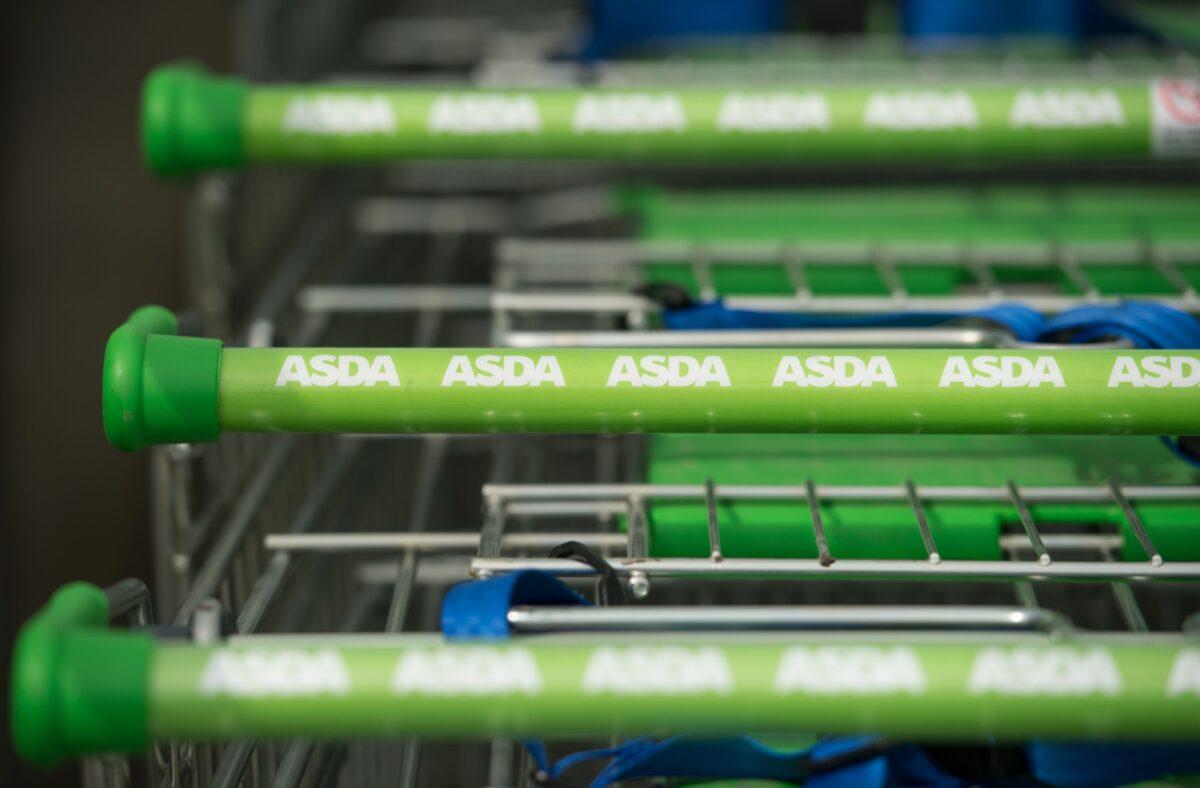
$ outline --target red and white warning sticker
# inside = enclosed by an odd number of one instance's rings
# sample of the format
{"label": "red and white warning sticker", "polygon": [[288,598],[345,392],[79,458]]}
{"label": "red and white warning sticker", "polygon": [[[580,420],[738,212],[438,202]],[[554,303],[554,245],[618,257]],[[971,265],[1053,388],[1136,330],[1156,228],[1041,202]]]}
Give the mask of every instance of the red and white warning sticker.
{"label": "red and white warning sticker", "polygon": [[1157,156],[1174,157],[1200,157],[1200,80],[1162,79],[1151,82],[1151,143],[1153,151]]}

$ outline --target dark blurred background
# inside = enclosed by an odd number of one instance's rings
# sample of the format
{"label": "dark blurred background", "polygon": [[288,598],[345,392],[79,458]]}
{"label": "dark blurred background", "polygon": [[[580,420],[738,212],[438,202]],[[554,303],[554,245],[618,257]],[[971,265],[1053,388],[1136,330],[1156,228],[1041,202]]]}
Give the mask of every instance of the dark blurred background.
{"label": "dark blurred background", "polygon": [[150,547],[146,455],[120,455],[105,443],[100,420],[100,377],[103,346],[109,332],[136,306],[150,302],[180,304],[185,190],[153,179],[141,166],[138,149],[137,109],[140,81],[155,63],[190,56],[219,69],[229,67],[231,4],[217,0],[195,2],[61,1],[5,3],[0,15],[5,63],[2,157],[3,198],[0,267],[3,277],[3,457],[0,530],[4,697],[3,768],[0,785],[77,785],[77,765],[52,774],[25,770],[15,761],[8,732],[8,664],[15,627],[41,605],[55,587],[75,578],[105,583],[124,576],[148,576]]}

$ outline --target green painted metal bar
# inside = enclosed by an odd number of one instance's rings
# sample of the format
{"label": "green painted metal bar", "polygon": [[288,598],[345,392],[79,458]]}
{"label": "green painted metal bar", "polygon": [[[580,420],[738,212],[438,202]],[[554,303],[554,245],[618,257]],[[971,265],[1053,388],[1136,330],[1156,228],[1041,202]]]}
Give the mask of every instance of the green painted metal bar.
{"label": "green painted metal bar", "polygon": [[234,78],[212,77],[193,66],[160,67],[147,80],[143,96],[143,144],[148,165],[162,174],[180,174],[258,162],[363,163],[416,158],[599,158],[644,161],[713,161],[809,162],[967,158],[1143,159],[1152,155],[1196,157],[1200,151],[1200,124],[1195,123],[1194,85],[1176,80],[1028,84],[792,86],[728,89],[674,88],[493,90],[365,85],[252,86]]}
{"label": "green painted metal bar", "polygon": [[723,637],[718,644],[701,636],[580,636],[456,644],[431,635],[337,637],[328,635],[238,638],[218,647],[157,643],[144,634],[106,630],[103,591],[81,583],[65,587],[21,632],[13,659],[14,737],[24,758],[42,765],[97,752],[145,750],[154,739],[329,738],[412,736],[591,736],[762,731],[869,732],[905,739],[1104,740],[1200,741],[1200,645],[1176,636],[1065,637],[809,635]]}
{"label": "green painted metal bar", "polygon": [[396,349],[364,348],[222,349],[217,341],[169,336],[171,315],[158,307],[146,307],[112,335],[106,352],[104,394],[105,429],[112,444],[129,451],[154,443],[213,440],[219,432],[341,432],[345,433],[498,432],[744,432],[1151,434],[1195,434],[1200,431],[1200,353],[1073,349],[965,352],[957,350],[617,349],[590,350]]}

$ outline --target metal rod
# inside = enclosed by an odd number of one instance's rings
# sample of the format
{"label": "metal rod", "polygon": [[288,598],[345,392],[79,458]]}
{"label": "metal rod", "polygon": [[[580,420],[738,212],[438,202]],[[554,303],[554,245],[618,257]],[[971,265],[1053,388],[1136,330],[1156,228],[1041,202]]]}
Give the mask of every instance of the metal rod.
{"label": "metal rod", "polygon": [[724,348],[781,347],[856,347],[933,348],[956,347],[972,348],[987,347],[1013,347],[1016,342],[1010,333],[997,329],[957,328],[916,328],[850,329],[780,329],[691,330],[685,331],[667,330],[614,331],[594,330],[562,331],[511,331],[501,335],[501,344],[507,347],[520,348],[701,347]]}
{"label": "metal rod", "polygon": [[914,484],[911,479],[905,479],[905,487],[908,500],[916,518],[922,540],[930,564],[938,564],[941,559],[929,526],[925,510]]}
{"label": "metal rod", "polygon": [[[629,558],[643,558],[648,556],[648,544],[647,521],[644,506],[640,498],[636,496],[631,496],[628,502],[627,531],[627,553]],[[591,536],[580,541],[592,541]]]}
{"label": "metal rod", "polygon": [[[823,265],[860,265],[871,262],[872,256],[885,252],[894,262],[906,265],[942,267],[951,264],[968,268],[983,259],[987,264],[1045,269],[1058,268],[1065,253],[1077,264],[1092,266],[1121,266],[1151,253],[1176,262],[1200,262],[1200,244],[1195,241],[1135,243],[1123,242],[1061,242],[1053,240],[1033,240],[1025,242],[981,242],[965,247],[957,242],[892,241],[888,242],[706,241],[702,244],[709,260],[724,265],[749,265],[780,264],[792,259],[820,260]],[[694,255],[694,242],[683,240],[641,240],[508,238],[497,244],[497,256],[505,265],[570,268],[588,265],[596,268],[655,265],[668,261],[685,261]]]}
{"label": "metal rod", "polygon": [[1063,247],[1058,247],[1056,255],[1056,263],[1068,281],[1089,301],[1094,301],[1100,297],[1099,291],[1087,276],[1072,253]]}
{"label": "metal rod", "polygon": [[693,253],[689,262],[693,276],[701,298],[705,300],[711,300],[717,298],[717,293],[712,276],[711,262],[706,248],[698,243],[693,249]]}
{"label": "metal rod", "polygon": [[[362,441],[353,438],[340,440],[337,447],[324,468],[315,486],[310,489],[296,515],[290,523],[288,534],[279,534],[275,536],[302,536],[314,527],[361,451]],[[256,631],[292,569],[291,555],[283,551],[272,555],[238,614],[237,623],[238,631],[243,633]]]}
{"label": "metal rod", "polygon": [[296,440],[294,436],[283,436],[273,442],[257,473],[236,505],[221,533],[191,585],[176,614],[175,624],[184,624],[197,605],[212,596],[218,584],[225,575],[228,565],[244,541],[245,535],[260,510],[262,502],[270,492],[292,455]]}
{"label": "metal rod", "polygon": [[705,500],[710,558],[714,562],[719,562],[723,560],[721,548],[719,527],[716,498],[712,478],[705,480]]}
{"label": "metal rod", "polygon": [[[942,579],[1006,580],[1040,578],[1079,581],[1108,581],[1119,579],[1139,582],[1160,579],[1200,579],[1200,562],[1171,562],[1152,568],[1148,564],[1108,563],[1097,561],[1058,561],[1049,565],[1034,561],[944,560],[935,566],[924,560],[887,560],[839,559],[827,566],[814,559],[726,558],[718,566],[706,558],[652,558],[631,562],[618,558],[607,559],[610,565],[619,575],[639,570],[650,576],[675,577],[703,577],[718,571],[724,576],[828,577],[832,575],[905,579]],[[471,565],[473,572],[508,572],[526,569],[537,569],[565,577],[594,575],[594,570],[580,562],[561,559],[504,558],[474,558]]]}
{"label": "metal rod", "polygon": [[[627,529],[627,558],[634,560],[648,557],[648,520],[642,500],[636,496],[631,496],[628,502]],[[648,579],[644,573],[635,571],[630,573],[626,585],[631,595],[638,600],[644,599],[649,596],[650,588]],[[585,538],[579,541],[590,541]]]}
{"label": "metal rod", "polygon": [[1154,566],[1160,566],[1163,562],[1163,557],[1154,545],[1141,520],[1115,480],[1110,480],[1109,487],[1113,498],[1117,503],[1121,510],[1125,519],[1134,533],[1141,547],[1148,557],[1149,562]]}
{"label": "metal rod", "polygon": [[456,285],[406,285],[400,286],[378,285],[312,285],[298,292],[297,302],[301,309],[314,313],[332,313],[426,311],[451,312],[488,312],[492,307],[492,289],[488,287]]}
{"label": "metal rod", "polygon": [[1016,485],[1012,480],[1007,480],[1006,486],[1012,505],[1016,510],[1031,545],[1037,557],[1038,563],[1043,566],[1048,566],[1052,560],[1047,551],[1040,534],[1027,506]]}
{"label": "metal rod", "polygon": [[501,549],[505,516],[502,504],[498,498],[488,496],[485,501],[485,513],[483,525],[478,539],[479,557],[494,557],[499,555]]}
{"label": "metal rod", "polygon": [[273,788],[291,788],[300,784],[314,750],[314,741],[307,739],[297,739],[290,742],[279,764],[273,784]]}
{"label": "metal rod", "polygon": [[116,620],[130,613],[134,613],[133,620],[136,625],[143,626],[150,624],[152,620],[150,602],[150,593],[148,587],[141,580],[134,578],[127,578],[105,588],[104,593],[108,603],[110,620]]}
{"label": "metal rod", "polygon": [[399,632],[403,630],[408,612],[417,572],[418,552],[410,550],[404,553],[389,606],[385,628],[385,632]]}
{"label": "metal rod", "polygon": [[[365,552],[403,552],[408,551],[429,552],[477,549],[481,544],[481,534],[462,531],[444,532],[366,532],[344,533],[269,534],[264,537],[264,545],[269,550],[292,552],[342,553]],[[569,540],[585,541],[597,547],[613,549],[627,545],[627,537],[617,533],[595,532],[511,532],[502,534],[499,545],[503,550],[545,550]],[[494,555],[501,554],[498,548]]]}
{"label": "metal rod", "polygon": [[[622,484],[484,484],[483,495],[505,501],[624,501],[632,494],[648,500],[703,500],[707,492],[703,485],[626,483]],[[1022,486],[1021,498],[1029,503],[1111,503],[1111,490],[1106,486]],[[919,485],[915,488],[923,501],[972,501],[1005,503],[1012,501],[1008,486],[973,486]],[[902,485],[813,485],[816,494],[824,500],[905,502],[909,491]],[[803,500],[809,496],[808,485],[768,485],[716,484],[713,493],[725,500]],[[1121,487],[1128,500],[1162,501],[1200,501],[1200,485],[1130,485]]]}
{"label": "metal rod", "polygon": [[817,488],[809,478],[804,485],[804,495],[808,505],[814,537],[818,553],[818,564],[822,567],[829,567],[835,562],[829,548],[820,510],[820,501]]}
{"label": "metal rod", "polygon": [[544,607],[517,606],[510,609],[506,617],[512,629],[520,633],[583,632],[619,632],[739,631],[830,629],[835,630],[917,630],[940,629],[967,630],[1033,630],[1063,633],[1072,629],[1070,621],[1060,614],[1040,609],[976,606],[907,606],[887,605],[865,606],[740,606],[686,606]]}

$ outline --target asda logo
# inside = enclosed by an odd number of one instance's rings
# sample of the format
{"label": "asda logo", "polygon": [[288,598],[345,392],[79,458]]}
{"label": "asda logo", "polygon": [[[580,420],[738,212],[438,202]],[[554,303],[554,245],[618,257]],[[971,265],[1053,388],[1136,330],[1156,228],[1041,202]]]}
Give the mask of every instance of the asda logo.
{"label": "asda logo", "polygon": [[863,121],[866,127],[894,130],[937,130],[963,128],[976,128],[979,124],[977,111],[971,96],[963,90],[950,91],[886,91],[871,93],[866,104]]}
{"label": "asda logo", "polygon": [[380,384],[396,387],[401,385],[393,359],[387,355],[377,355],[370,359],[360,355],[343,355],[319,354],[307,359],[301,355],[290,355],[286,357],[275,382],[276,387],[284,387],[294,383],[304,387],[314,386],[323,387],[337,386],[344,387],[373,386]]}
{"label": "asda logo", "polygon": [[451,358],[442,380],[441,387],[449,387],[459,384],[469,387],[522,387],[526,386],[537,387],[543,384],[561,387],[566,385],[557,358],[553,356],[540,356],[535,360],[527,356],[511,355],[482,355],[473,360],[467,355],[456,355]]}
{"label": "asda logo", "polygon": [[897,383],[889,361],[884,356],[872,356],[865,361],[857,356],[838,356],[816,355],[802,358],[795,356],[784,356],[778,365],[772,386],[778,388],[789,384],[800,387],[870,387],[876,383],[886,387],[896,387]]}
{"label": "asda logo", "polygon": [[1010,696],[1070,696],[1095,694],[1114,695],[1120,692],[1122,684],[1120,673],[1110,653],[1106,649],[1096,648],[1082,649],[1065,647],[1042,647],[986,648],[980,651],[973,662],[968,681],[968,690],[973,696],[992,693]]}
{"label": "asda logo", "polygon": [[626,385],[637,387],[704,387],[711,384],[721,387],[729,387],[731,383],[722,358],[718,356],[706,356],[702,359],[681,355],[648,355],[637,358],[623,354],[616,359],[611,369],[606,385],[610,388]]}
{"label": "asda logo", "polygon": [[539,133],[542,128],[542,121],[538,106],[529,95],[474,94],[443,94],[436,98],[427,116],[427,130],[432,134],[490,134]]}
{"label": "asda logo", "polygon": [[1180,651],[1173,665],[1167,682],[1166,693],[1167,697],[1177,697],[1187,695],[1200,696],[1200,649],[1194,648],[1190,648]]}
{"label": "asda logo", "polygon": [[851,646],[817,646],[813,647],[792,647],[785,650],[776,671],[773,686],[777,694],[805,693],[810,694],[922,694],[927,688],[926,676],[913,649],[902,647]]}
{"label": "asda logo", "polygon": [[1010,125],[1016,128],[1079,128],[1127,125],[1122,103],[1111,89],[1090,90],[1042,90],[1024,89],[1017,94],[1010,112]]}
{"label": "asda logo", "polygon": [[688,126],[683,106],[677,95],[670,94],[632,93],[608,94],[585,94],[577,103],[572,118],[572,128],[575,133],[628,133],[651,132],[684,132]]}
{"label": "asda logo", "polygon": [[756,94],[733,93],[724,98],[718,112],[717,129],[723,132],[776,132],[801,131],[817,129],[824,130],[830,127],[830,108],[824,95],[817,93],[798,94],[788,93]]}
{"label": "asda logo", "polygon": [[400,695],[423,695],[438,696],[461,695],[500,695],[513,694],[536,695],[542,691],[543,680],[535,658],[527,649],[477,646],[463,649],[450,648],[409,650],[399,658],[393,672],[390,685],[393,693]]}
{"label": "asda logo", "polygon": [[209,697],[223,695],[239,697],[288,697],[321,695],[325,694],[339,696],[347,694],[351,687],[346,666],[340,654],[333,650],[325,649],[316,651],[294,650],[252,650],[242,651],[220,650],[212,655],[205,666],[198,685],[199,695]]}
{"label": "asda logo", "polygon": [[584,669],[581,688],[585,695],[613,694],[622,695],[691,695],[705,693],[728,694],[734,689],[730,668],[723,653],[715,647],[653,646],[632,646],[628,647],[599,647],[592,652]]}
{"label": "asda logo", "polygon": [[384,96],[366,96],[335,93],[293,98],[287,105],[282,124],[284,132],[326,135],[349,135],[394,132],[397,125],[393,107]]}
{"label": "asda logo", "polygon": [[1126,385],[1138,388],[1188,388],[1200,385],[1200,360],[1190,356],[1170,356],[1150,355],[1136,359],[1130,356],[1119,356],[1115,361],[1107,385],[1110,389]]}
{"label": "asda logo", "polygon": [[1054,357],[1039,356],[1034,359],[1014,356],[997,356],[983,355],[974,357],[968,361],[964,356],[952,356],[948,358],[938,385],[942,388],[956,386],[989,388],[1000,387],[1005,388],[1024,387],[1035,388],[1044,384],[1060,388],[1066,386],[1060,369]]}

